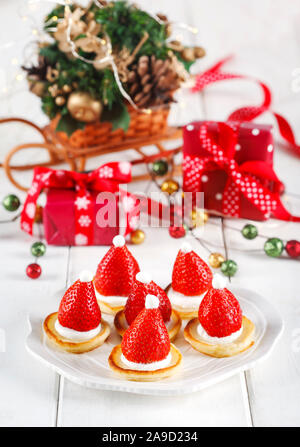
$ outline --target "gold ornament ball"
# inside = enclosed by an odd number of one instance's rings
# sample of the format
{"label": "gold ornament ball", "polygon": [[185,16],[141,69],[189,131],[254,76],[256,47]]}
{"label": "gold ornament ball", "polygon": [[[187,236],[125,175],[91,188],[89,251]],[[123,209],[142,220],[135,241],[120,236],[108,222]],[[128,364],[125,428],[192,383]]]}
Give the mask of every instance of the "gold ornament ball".
{"label": "gold ornament ball", "polygon": [[194,48],[190,48],[186,47],[181,53],[181,57],[182,57],[184,61],[191,62],[195,60],[195,57]]}
{"label": "gold ornament ball", "polygon": [[91,123],[99,120],[103,109],[102,104],[99,100],[94,99],[89,93],[85,92],[72,92],[68,98],[67,107],[72,117],[79,121],[87,123]]}
{"label": "gold ornament ball", "polygon": [[179,186],[178,182],[172,179],[168,179],[164,181],[161,186],[161,191],[164,192],[168,193],[170,195],[178,191],[179,190]]}
{"label": "gold ornament ball", "polygon": [[194,54],[197,59],[200,58],[204,57],[206,53],[204,49],[204,48],[197,46],[195,47],[194,48]]}
{"label": "gold ornament ball", "polygon": [[64,105],[66,101],[64,97],[62,96],[57,96],[55,100],[55,103],[59,106],[60,106]]}
{"label": "gold ornament ball", "polygon": [[72,91],[72,87],[70,85],[66,84],[62,87],[63,92],[66,93],[70,93]]}
{"label": "gold ornament ball", "polygon": [[191,213],[191,220],[194,227],[199,227],[203,225],[208,221],[209,217],[208,213],[204,210],[199,210],[193,210]]}
{"label": "gold ornament ball", "polygon": [[218,253],[211,253],[208,260],[211,267],[216,269],[221,267],[222,264],[225,260],[224,256],[222,254]]}
{"label": "gold ornament ball", "polygon": [[138,229],[134,231],[130,234],[130,239],[131,243],[136,244],[136,245],[139,244],[143,243],[145,239],[145,234],[142,230]]}

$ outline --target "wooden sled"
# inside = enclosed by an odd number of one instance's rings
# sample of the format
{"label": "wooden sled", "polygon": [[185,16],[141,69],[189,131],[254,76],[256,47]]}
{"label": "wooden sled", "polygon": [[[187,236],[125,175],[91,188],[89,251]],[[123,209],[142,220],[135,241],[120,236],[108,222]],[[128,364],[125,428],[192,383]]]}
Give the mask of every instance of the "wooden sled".
{"label": "wooden sled", "polygon": [[[75,147],[65,141],[54,131],[52,123],[42,128],[28,120],[13,117],[1,119],[0,124],[4,123],[17,122],[22,123],[35,129],[41,136],[43,140],[41,143],[26,143],[13,147],[7,154],[2,165],[8,178],[15,187],[26,192],[29,188],[22,185],[13,177],[13,171],[25,171],[32,170],[37,166],[54,167],[63,163],[67,163],[71,170],[80,172],[85,170],[86,160],[93,157],[110,153],[115,153],[130,149],[134,149],[139,157],[138,159],[133,161],[132,164],[149,163],[158,158],[162,157],[172,161],[171,166],[171,171],[167,174],[171,176],[178,173],[179,167],[174,166],[173,159],[174,154],[180,152],[182,148],[181,144],[173,150],[166,150],[162,144],[167,141],[181,139],[182,135],[182,128],[165,126],[160,133],[149,135],[136,135],[132,137],[127,137],[116,141],[116,138],[108,138],[105,143],[84,147]],[[36,164],[13,165],[12,160],[15,154],[23,150],[34,149],[46,149],[48,156],[48,161]],[[152,145],[158,149],[156,154],[148,156],[143,152],[143,148]],[[140,175],[133,176],[133,181],[147,180],[152,176],[148,173]]]}

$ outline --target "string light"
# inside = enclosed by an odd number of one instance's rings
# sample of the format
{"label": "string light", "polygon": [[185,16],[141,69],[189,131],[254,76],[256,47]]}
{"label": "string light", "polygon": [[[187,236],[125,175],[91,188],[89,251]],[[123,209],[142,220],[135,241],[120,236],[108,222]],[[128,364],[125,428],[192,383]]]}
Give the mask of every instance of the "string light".
{"label": "string light", "polygon": [[18,81],[22,81],[24,78],[25,77],[21,74],[17,74],[15,77],[16,80]]}
{"label": "string light", "polygon": [[188,31],[194,34],[198,34],[199,31],[197,27],[194,27],[182,22],[172,22],[171,24],[175,27],[176,27],[187,30]]}
{"label": "string light", "polygon": [[49,20],[45,22],[45,26],[47,26],[53,23],[53,22],[57,22],[58,21],[58,17],[56,16],[52,16]]}
{"label": "string light", "polygon": [[34,0],[29,0],[28,2],[28,6],[31,11],[36,11],[37,7],[37,2]]}

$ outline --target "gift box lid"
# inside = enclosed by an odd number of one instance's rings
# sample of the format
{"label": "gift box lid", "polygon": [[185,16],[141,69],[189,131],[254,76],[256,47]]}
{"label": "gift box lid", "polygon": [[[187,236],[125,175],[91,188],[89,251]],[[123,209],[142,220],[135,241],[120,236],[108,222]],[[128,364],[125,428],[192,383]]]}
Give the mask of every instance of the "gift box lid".
{"label": "gift box lid", "polygon": [[[258,160],[263,161],[273,166],[273,142],[272,125],[259,124],[250,122],[244,122],[239,125],[237,129],[237,142],[235,146],[235,152],[234,157],[238,164],[253,160]],[[183,137],[184,141],[183,150],[184,154],[203,157],[210,155],[201,145],[198,134],[201,126],[206,123],[209,131],[218,144],[222,144],[219,128],[219,122],[214,122],[196,121],[190,123],[183,128]]]}

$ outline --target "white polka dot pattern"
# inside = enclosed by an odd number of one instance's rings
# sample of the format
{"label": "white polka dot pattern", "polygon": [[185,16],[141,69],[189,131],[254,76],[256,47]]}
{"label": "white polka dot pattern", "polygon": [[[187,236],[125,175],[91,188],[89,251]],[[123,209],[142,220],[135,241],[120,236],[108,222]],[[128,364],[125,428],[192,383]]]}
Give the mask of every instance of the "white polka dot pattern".
{"label": "white polka dot pattern", "polygon": [[[261,184],[260,180],[251,174],[240,172],[240,168],[234,159],[230,159],[224,155],[223,149],[209,137],[208,132],[207,125],[202,125],[199,131],[199,136],[202,148],[212,155],[209,157],[203,157],[191,156],[185,153],[183,162],[184,180],[184,190],[188,192],[194,192],[201,191],[201,185],[203,181],[208,182],[208,177],[204,173],[215,168],[221,168],[225,170],[228,175],[228,180],[222,195],[221,191],[216,194],[216,200],[222,200],[222,211],[224,215],[235,217],[241,217],[240,206],[240,197],[242,193],[254,206],[260,210],[264,218],[269,218],[272,212],[276,210],[277,204],[276,196]],[[235,133],[237,129],[236,123],[230,123],[230,126]]]}

